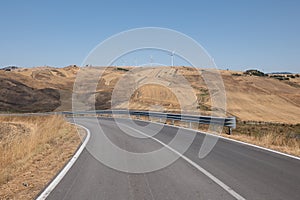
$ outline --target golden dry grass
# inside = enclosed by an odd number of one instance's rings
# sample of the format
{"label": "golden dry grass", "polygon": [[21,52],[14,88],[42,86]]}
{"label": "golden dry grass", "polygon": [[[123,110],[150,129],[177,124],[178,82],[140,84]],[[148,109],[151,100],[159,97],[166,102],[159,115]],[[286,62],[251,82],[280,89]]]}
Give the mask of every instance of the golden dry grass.
{"label": "golden dry grass", "polygon": [[228,135],[224,136],[227,137],[252,144],[271,149],[281,152],[300,157],[300,141],[294,138],[288,139],[284,136],[277,136],[271,133],[258,137],[240,134],[234,135]]}
{"label": "golden dry grass", "polygon": [[224,135],[227,137],[257,145],[275,150],[293,155],[300,157],[300,124],[291,124],[275,123],[253,122],[245,122],[247,121],[242,122],[238,121],[236,130],[234,130],[233,135]]}
{"label": "golden dry grass", "polygon": [[0,117],[0,199],[33,199],[38,193],[53,177],[63,166],[66,162],[73,154],[80,143],[80,139],[74,126],[66,122],[62,116],[36,116],[32,117]]}
{"label": "golden dry grass", "polygon": [[[232,135],[227,135],[228,130],[225,126],[222,131],[222,136],[263,147],[275,150],[281,152],[300,157],[300,124],[294,124],[272,123],[258,122],[242,121],[244,122],[238,121],[237,124],[237,128],[233,130]],[[195,123],[193,128],[205,132],[209,132],[208,125],[200,124],[197,127]],[[174,125],[188,127],[186,123],[178,123]]]}

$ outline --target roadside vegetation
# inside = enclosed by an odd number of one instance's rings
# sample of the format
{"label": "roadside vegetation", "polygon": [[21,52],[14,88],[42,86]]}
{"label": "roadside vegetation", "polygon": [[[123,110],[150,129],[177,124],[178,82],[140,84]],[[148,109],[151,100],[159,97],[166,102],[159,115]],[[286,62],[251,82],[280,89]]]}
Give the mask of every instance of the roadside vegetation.
{"label": "roadside vegetation", "polygon": [[260,146],[272,149],[300,157],[300,124],[293,124],[273,123],[261,122],[241,121],[237,121],[237,128],[233,132],[233,134],[228,137],[250,143]]}
{"label": "roadside vegetation", "polygon": [[[236,129],[233,130],[231,135],[228,135],[228,130],[225,126],[222,132],[222,136],[245,142],[263,147],[269,148],[274,150],[293,155],[300,157],[300,124],[294,124],[274,123],[266,122],[244,121],[239,121],[238,119]],[[201,131],[208,131],[208,125],[201,124],[195,128]]]}
{"label": "roadside vegetation", "polygon": [[74,126],[65,121],[65,119],[61,116],[33,116],[31,117],[0,117],[0,199],[32,199],[36,196],[64,165],[72,156],[80,143],[80,139]]}

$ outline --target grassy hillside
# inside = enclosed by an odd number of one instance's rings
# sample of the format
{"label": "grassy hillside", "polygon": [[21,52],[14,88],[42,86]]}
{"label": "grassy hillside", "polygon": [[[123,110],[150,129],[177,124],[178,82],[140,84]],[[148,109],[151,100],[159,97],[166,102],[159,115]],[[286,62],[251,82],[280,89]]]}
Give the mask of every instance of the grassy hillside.
{"label": "grassy hillside", "polygon": [[[191,95],[196,95],[197,101],[194,106],[203,114],[210,114],[211,109],[210,94],[202,77],[206,73],[205,70],[196,70],[192,68],[184,67],[161,67],[145,68],[137,72],[136,69],[129,67],[111,67],[107,68],[84,68],[83,70],[95,72],[99,69],[103,74],[100,80],[94,80],[87,78],[88,82],[98,81],[98,87],[94,94],[86,94],[83,100],[84,103],[89,104],[95,96],[97,109],[107,109],[111,108],[111,97],[120,82],[124,85],[129,86],[135,84],[131,81],[136,81],[142,83],[146,80],[152,80],[153,84],[146,84],[132,92],[126,88],[118,94],[118,101],[113,103],[113,108],[127,108],[125,101],[126,95],[130,93],[130,108],[144,110],[159,108],[168,111],[178,111],[180,108],[177,100],[171,90],[173,85],[180,80],[176,78],[179,74],[184,76],[194,90]],[[256,73],[251,73],[245,74],[241,72],[225,71],[220,71],[223,79],[226,90],[227,102],[227,115],[233,115],[242,120],[276,122],[296,124],[300,122],[299,116],[300,110],[300,80],[299,76],[284,75],[285,79],[281,78],[269,76],[262,76]],[[18,69],[8,72],[4,71],[0,71],[0,79],[1,85],[0,92],[3,94],[0,99],[0,111],[51,111],[72,110],[72,94],[73,84],[79,69],[76,65],[63,68],[58,68],[44,67],[25,69]],[[181,100],[186,103],[192,97],[187,96]],[[135,70],[136,74],[130,76],[131,70]],[[165,88],[166,83],[170,85]],[[89,87],[87,82],[85,87]],[[181,87],[177,83],[176,87]],[[183,85],[181,89],[185,89]]]}

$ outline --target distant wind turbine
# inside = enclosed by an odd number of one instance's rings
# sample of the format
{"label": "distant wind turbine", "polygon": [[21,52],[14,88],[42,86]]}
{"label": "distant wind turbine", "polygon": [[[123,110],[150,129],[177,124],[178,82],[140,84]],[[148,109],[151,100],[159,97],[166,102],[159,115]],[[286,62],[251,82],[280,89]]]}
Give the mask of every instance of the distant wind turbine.
{"label": "distant wind turbine", "polygon": [[171,54],[171,65],[174,66],[174,59],[175,49]]}
{"label": "distant wind turbine", "polygon": [[174,66],[174,60],[175,50],[174,50],[170,53],[169,54],[171,57],[171,66]]}

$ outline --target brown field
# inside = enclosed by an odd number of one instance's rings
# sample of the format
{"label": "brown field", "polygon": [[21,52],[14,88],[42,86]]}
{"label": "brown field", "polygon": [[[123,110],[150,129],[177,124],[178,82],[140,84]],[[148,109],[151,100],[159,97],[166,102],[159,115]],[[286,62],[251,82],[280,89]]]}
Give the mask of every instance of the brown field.
{"label": "brown field", "polygon": [[80,143],[80,139],[74,126],[68,123],[60,116],[40,116],[38,117],[0,117],[0,199],[33,199],[45,186],[72,156]]}
{"label": "brown field", "polygon": [[[197,112],[204,114],[209,114],[211,109],[210,95],[205,83],[201,76],[205,76],[206,71],[185,67],[148,67],[140,70],[128,67],[90,68],[86,67],[81,69],[93,73],[100,70],[103,73],[95,92],[97,109],[104,109],[111,108],[111,94],[125,84],[129,86],[133,84],[133,80],[139,83],[142,87],[136,88],[131,92],[132,88],[124,89],[119,95],[119,102],[113,102],[113,108],[127,108],[138,109],[142,110],[153,109],[158,106],[167,111],[179,111],[178,100],[175,99],[171,89],[177,89],[186,90],[185,86],[177,83],[181,80],[178,75],[183,75],[192,87],[194,91],[181,100],[186,105],[191,98],[197,98],[196,105],[189,105],[198,107]],[[282,81],[273,78],[244,75],[240,72],[226,71],[220,71],[226,91],[227,115],[232,115],[241,120],[248,121],[260,121],[281,123],[296,124],[300,122],[300,78],[298,77]],[[8,112],[15,111],[28,112],[29,110],[52,111],[72,110],[72,92],[73,86],[76,76],[80,69],[76,65],[63,68],[58,68],[44,67],[25,69],[20,69],[9,72],[0,71],[0,82],[5,80],[6,85],[2,84],[1,93],[5,93],[5,96],[0,97],[0,111]],[[121,101],[130,92],[133,94],[130,98],[130,106]],[[93,95],[87,96],[82,100],[86,103],[90,102]],[[146,81],[156,83],[143,85]],[[136,72],[135,75],[130,75],[130,70]],[[98,81],[92,79],[87,77],[89,82]],[[242,74],[241,76],[232,75],[237,73]],[[23,84],[22,88],[19,84]]]}

